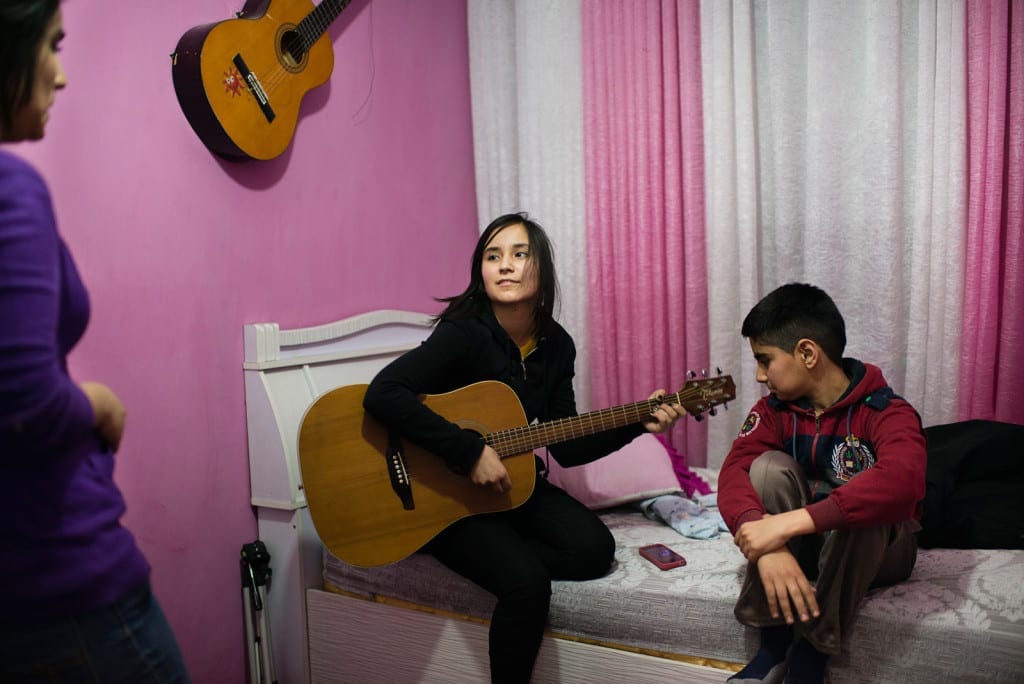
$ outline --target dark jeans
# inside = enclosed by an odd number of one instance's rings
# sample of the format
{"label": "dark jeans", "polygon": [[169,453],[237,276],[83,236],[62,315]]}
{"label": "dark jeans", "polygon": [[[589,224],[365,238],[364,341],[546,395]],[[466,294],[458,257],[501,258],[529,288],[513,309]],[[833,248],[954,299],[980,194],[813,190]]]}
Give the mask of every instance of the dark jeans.
{"label": "dark jeans", "polygon": [[474,516],[455,522],[425,548],[447,566],[494,594],[498,599],[492,618],[489,635],[491,682],[520,683],[529,682],[546,623],[553,579],[589,580],[606,574],[614,558],[615,543],[611,533],[596,515],[562,490],[538,476],[535,492],[525,504],[511,511]]}
{"label": "dark jeans", "polygon": [[187,684],[189,679],[178,645],[162,611],[147,582],[107,608],[41,625],[0,625],[0,683],[125,684],[166,683]]}

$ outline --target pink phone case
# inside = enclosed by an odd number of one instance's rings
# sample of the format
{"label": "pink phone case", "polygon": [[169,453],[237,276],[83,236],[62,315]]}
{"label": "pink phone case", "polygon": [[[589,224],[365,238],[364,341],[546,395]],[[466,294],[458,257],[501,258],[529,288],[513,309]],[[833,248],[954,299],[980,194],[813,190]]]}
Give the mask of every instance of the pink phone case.
{"label": "pink phone case", "polygon": [[640,555],[654,564],[661,569],[665,570],[686,565],[686,559],[681,555],[665,545],[661,544],[653,544],[639,548]]}

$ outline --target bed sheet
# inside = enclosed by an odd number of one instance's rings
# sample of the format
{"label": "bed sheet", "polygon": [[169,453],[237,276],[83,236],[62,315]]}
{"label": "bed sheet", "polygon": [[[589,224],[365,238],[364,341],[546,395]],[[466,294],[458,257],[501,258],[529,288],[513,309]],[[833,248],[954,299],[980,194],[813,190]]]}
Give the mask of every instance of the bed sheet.
{"label": "bed sheet", "polygon": [[[727,534],[713,540],[689,539],[662,523],[645,518],[636,507],[621,507],[600,512],[616,539],[615,563],[606,577],[585,582],[555,581],[548,625],[553,633],[685,660],[708,661],[725,668],[745,662],[757,648],[757,630],[740,627],[733,617],[733,607],[747,564]],[[905,682],[1022,682],[1024,673],[1024,552],[1018,550],[922,550],[912,577],[899,585],[869,592],[848,641],[847,653],[832,659],[832,682],[893,681],[894,673]],[[369,569],[351,567],[325,553],[324,578],[327,588],[372,598],[392,600],[471,619],[487,619],[495,603],[491,595],[424,554],[417,554],[391,566]],[[687,566],[661,571],[639,555],[638,548],[649,543],[665,543],[687,557]]]}

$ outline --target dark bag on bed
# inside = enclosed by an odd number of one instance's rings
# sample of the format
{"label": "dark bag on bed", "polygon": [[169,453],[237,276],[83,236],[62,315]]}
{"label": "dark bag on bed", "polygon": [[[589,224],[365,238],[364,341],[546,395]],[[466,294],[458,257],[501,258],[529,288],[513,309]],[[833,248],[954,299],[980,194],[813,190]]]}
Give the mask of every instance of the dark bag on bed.
{"label": "dark bag on bed", "polygon": [[922,530],[919,537],[919,546],[926,548],[953,548],[1024,549],[1024,426],[983,420],[973,420],[925,428],[928,443],[927,489],[923,507]]}

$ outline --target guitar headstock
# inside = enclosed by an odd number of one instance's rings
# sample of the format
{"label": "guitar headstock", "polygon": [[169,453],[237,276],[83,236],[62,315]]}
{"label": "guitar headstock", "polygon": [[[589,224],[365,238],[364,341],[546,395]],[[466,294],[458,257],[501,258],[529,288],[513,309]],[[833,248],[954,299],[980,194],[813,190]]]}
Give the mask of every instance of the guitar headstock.
{"label": "guitar headstock", "polygon": [[731,375],[723,375],[718,369],[718,375],[711,377],[706,377],[706,371],[702,372],[701,377],[692,371],[687,374],[691,377],[675,395],[666,396],[664,400],[680,404],[697,420],[702,420],[705,413],[715,415],[717,405],[726,405],[728,401],[735,399],[735,385]]}

